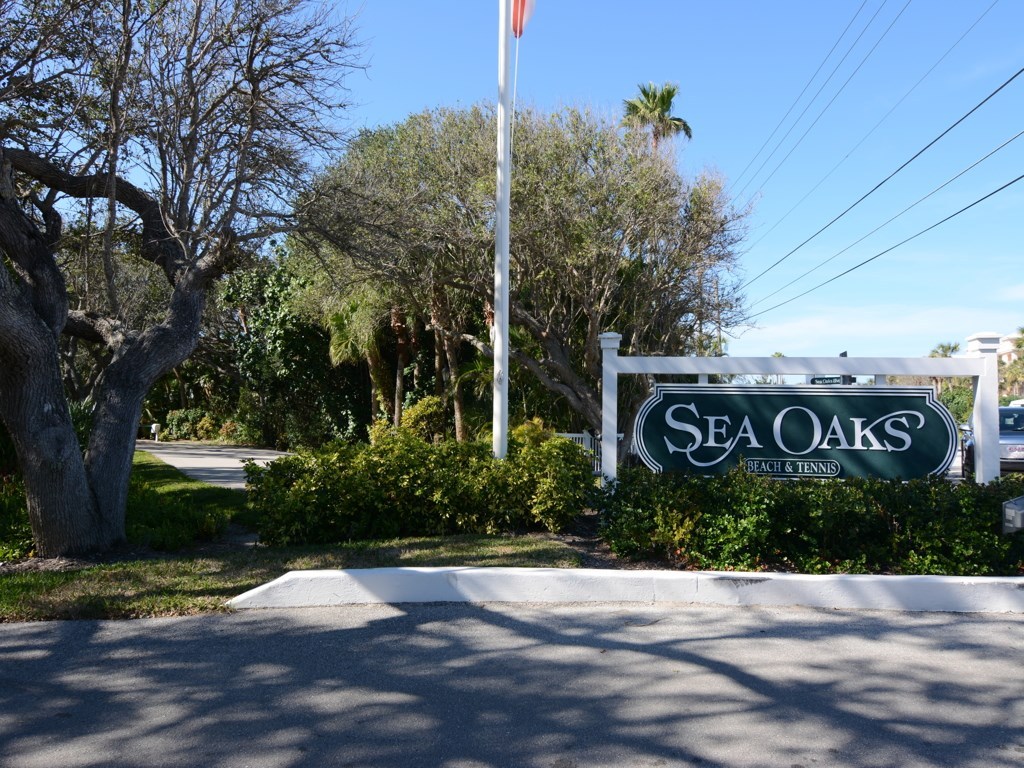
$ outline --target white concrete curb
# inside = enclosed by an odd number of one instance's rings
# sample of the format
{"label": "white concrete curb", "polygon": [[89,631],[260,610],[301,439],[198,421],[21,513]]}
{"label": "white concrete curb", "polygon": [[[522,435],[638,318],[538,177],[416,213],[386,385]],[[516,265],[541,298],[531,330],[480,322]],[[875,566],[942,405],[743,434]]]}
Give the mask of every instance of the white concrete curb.
{"label": "white concrete curb", "polygon": [[1024,613],[1024,577],[881,576],[871,575],[813,575],[766,573],[575,569],[445,567],[294,571],[228,601],[233,609],[303,607],[377,603],[436,602],[628,602],[652,603],[673,602],[725,605],[803,606],[835,609],[1005,613]]}

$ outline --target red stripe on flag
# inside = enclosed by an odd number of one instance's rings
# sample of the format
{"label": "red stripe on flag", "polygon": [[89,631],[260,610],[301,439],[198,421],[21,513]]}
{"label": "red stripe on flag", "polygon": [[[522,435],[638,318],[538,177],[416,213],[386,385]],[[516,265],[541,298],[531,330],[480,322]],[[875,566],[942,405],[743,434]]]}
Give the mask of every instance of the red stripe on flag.
{"label": "red stripe on flag", "polygon": [[513,0],[512,15],[512,26],[514,37],[520,38],[532,14],[536,0]]}

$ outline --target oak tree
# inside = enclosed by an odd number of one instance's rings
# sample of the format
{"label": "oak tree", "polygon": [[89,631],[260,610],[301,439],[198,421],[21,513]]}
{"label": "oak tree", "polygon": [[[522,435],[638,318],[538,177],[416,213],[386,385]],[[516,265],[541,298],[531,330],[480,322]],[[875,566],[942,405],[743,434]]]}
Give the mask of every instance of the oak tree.
{"label": "oak tree", "polygon": [[[350,24],[303,0],[0,0],[0,189],[0,418],[14,441],[25,483],[30,520],[39,555],[50,556],[107,548],[123,540],[127,487],[143,399],[153,383],[187,358],[199,342],[204,305],[215,282],[273,234],[290,231],[296,223],[290,202],[309,177],[318,154],[338,148],[341,135],[338,118],[344,105],[343,75],[358,62]],[[59,339],[63,334],[102,351],[102,369],[91,388],[93,424],[84,456],[75,439],[61,374]],[[129,257],[143,263],[157,304],[140,313],[126,305],[118,262]],[[88,248],[103,289],[80,295],[81,285],[69,277],[70,250]],[[86,219],[90,213],[99,237],[70,238],[64,221]],[[117,244],[130,239],[135,246],[122,253]]]}

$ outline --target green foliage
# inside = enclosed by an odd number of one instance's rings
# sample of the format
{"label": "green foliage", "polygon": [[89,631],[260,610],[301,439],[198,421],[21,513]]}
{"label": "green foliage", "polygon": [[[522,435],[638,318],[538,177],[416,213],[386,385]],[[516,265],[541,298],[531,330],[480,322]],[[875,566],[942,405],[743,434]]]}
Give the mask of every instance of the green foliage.
{"label": "green foliage", "polygon": [[549,531],[564,531],[582,510],[592,503],[593,495],[596,488],[589,455],[579,446],[567,439],[554,437],[538,443],[526,443],[512,454],[511,461],[516,471],[521,474],[525,492],[529,493],[529,512],[533,519]]}
{"label": "green foliage", "polygon": [[667,83],[660,87],[652,83],[638,85],[640,96],[624,101],[624,124],[630,127],[651,129],[653,143],[656,147],[661,139],[683,133],[688,139],[692,138],[692,131],[687,121],[679,117],[671,115],[673,101],[678,93],[678,85]]}
{"label": "green foliage", "polygon": [[27,512],[24,488],[20,478],[0,475],[0,562],[24,557],[30,554],[34,544]]}
{"label": "green foliage", "polygon": [[537,446],[550,439],[555,436],[555,430],[545,426],[544,421],[536,417],[517,426],[511,430],[511,438],[513,443],[517,443],[527,446]]}
{"label": "green foliage", "polygon": [[966,385],[956,385],[945,388],[939,395],[939,400],[950,412],[954,420],[959,425],[967,422],[973,410],[974,398],[973,387]]}
{"label": "green foliage", "polygon": [[247,323],[229,339],[242,383],[235,412],[229,415],[248,439],[258,435],[257,443],[282,447],[319,446],[333,439],[352,436],[359,426],[369,421],[368,392],[361,380],[354,380],[358,370],[353,364],[336,367],[331,364],[330,337],[327,331],[303,318],[291,305],[304,283],[284,265],[262,261],[254,268],[233,275],[224,283],[222,300],[226,306],[244,311]]}
{"label": "green foliage", "polygon": [[356,446],[336,444],[319,451],[301,453],[261,467],[251,463],[246,466],[249,486],[248,502],[259,522],[261,540],[275,546],[311,543],[331,543],[384,537],[465,533],[487,533],[543,527],[549,530],[562,530],[592,502],[594,485],[589,457],[572,442],[557,437],[534,444],[511,443],[507,460],[493,460],[488,444],[480,442],[428,442],[408,428],[393,428],[379,422],[372,430],[372,444]]}
{"label": "green foliage", "polygon": [[18,469],[18,461],[16,451],[11,437],[4,425],[0,422],[0,478],[15,474]]}
{"label": "green foliage", "polygon": [[86,449],[93,422],[93,404],[90,400],[82,401],[69,400],[68,404],[73,426],[79,445],[83,451]]}
{"label": "green foliage", "polygon": [[[244,509],[244,495],[237,491],[211,486],[186,478],[178,471],[148,454],[136,452],[129,484],[126,515],[126,534],[130,543],[167,551],[180,549],[198,541],[209,540],[222,534],[231,518]],[[23,485],[17,477],[0,478],[0,561],[15,559],[31,555],[34,545],[27,510]]]}
{"label": "green foliage", "polygon": [[956,484],[936,478],[906,482],[857,479],[841,481],[805,480],[779,481],[737,470],[723,477],[707,478],[682,474],[654,475],[644,468],[624,469],[614,491],[605,493],[603,503],[603,534],[614,553],[634,557],[664,557],[686,567],[726,570],[779,570],[812,573],[853,572],[982,575],[1015,574],[1024,569],[1024,535],[1005,536],[1001,532],[1001,503],[1024,492],[1024,477],[1010,476],[984,487],[968,482]]}
{"label": "green foliage", "polygon": [[[550,114],[524,109],[516,118],[517,166],[511,204],[520,222],[513,265],[512,326],[509,330],[518,360],[508,373],[510,412],[526,417],[541,414],[564,429],[593,428],[599,400],[601,350],[594,329],[616,328],[630,354],[688,354],[708,347],[695,317],[712,316],[726,329],[743,319],[732,271],[746,213],[733,207],[721,179],[711,173],[684,179],[667,153],[653,151],[649,138],[585,109],[569,107]],[[378,311],[398,308],[458,346],[486,339],[482,299],[492,288],[490,251],[494,180],[493,111],[485,106],[465,109],[439,109],[412,115],[398,124],[365,131],[350,142],[343,157],[315,181],[318,195],[301,208],[324,239],[309,271],[329,274],[317,282],[321,306],[333,307],[337,360],[367,353]],[[482,358],[457,374],[454,363],[449,371],[471,401],[485,400],[490,375]],[[667,114],[674,88],[658,88],[659,137],[686,124]],[[634,406],[647,396],[640,383],[623,382],[619,395]],[[357,307],[387,301],[357,323]],[[365,290],[354,296],[352,285]]]}
{"label": "green foliage", "polygon": [[435,441],[447,435],[449,419],[447,409],[442,398],[435,395],[429,395],[404,408],[402,415],[402,425],[422,439],[429,441]]}
{"label": "green foliage", "polygon": [[199,440],[208,441],[216,439],[220,436],[221,427],[212,415],[199,408],[169,410],[166,419],[166,424],[161,427],[161,438],[173,440]]}
{"label": "green foliage", "polygon": [[184,440],[199,439],[198,428],[200,423],[206,416],[203,410],[198,408],[168,410],[166,421],[162,428],[161,434],[168,439],[175,440]]}
{"label": "green foliage", "polygon": [[137,451],[129,484],[126,517],[126,532],[129,542],[167,551],[180,549],[198,541],[211,540],[223,533],[230,518],[243,509],[244,497],[240,492],[212,486],[186,478],[179,471],[150,455]]}

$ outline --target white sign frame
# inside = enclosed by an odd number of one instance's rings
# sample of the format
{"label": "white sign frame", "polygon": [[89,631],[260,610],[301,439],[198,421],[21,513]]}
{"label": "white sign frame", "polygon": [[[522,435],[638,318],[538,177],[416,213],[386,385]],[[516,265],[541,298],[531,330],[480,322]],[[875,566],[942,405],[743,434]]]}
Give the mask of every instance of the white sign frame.
{"label": "white sign frame", "polygon": [[601,473],[605,483],[614,482],[617,477],[618,376],[623,375],[655,375],[682,374],[697,375],[700,383],[707,383],[708,375],[815,375],[824,370],[841,375],[883,377],[889,375],[927,376],[936,378],[967,377],[972,379],[974,391],[975,476],[978,483],[987,483],[1000,477],[998,434],[998,359],[996,355],[949,358],[890,358],[822,357],[800,358],[776,357],[644,357],[619,355],[620,334],[609,332],[599,336],[603,355],[602,378],[602,402]]}

